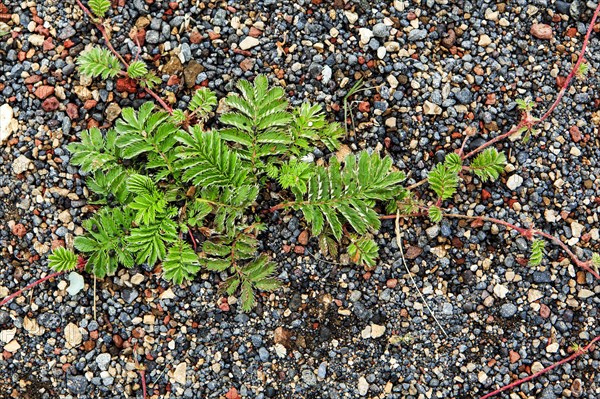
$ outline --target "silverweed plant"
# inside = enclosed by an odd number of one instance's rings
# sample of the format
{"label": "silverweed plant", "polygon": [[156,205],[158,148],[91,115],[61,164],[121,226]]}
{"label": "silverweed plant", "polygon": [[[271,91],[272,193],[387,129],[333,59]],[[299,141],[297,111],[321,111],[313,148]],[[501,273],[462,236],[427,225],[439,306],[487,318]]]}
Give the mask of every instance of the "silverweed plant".
{"label": "silverweed plant", "polygon": [[[392,157],[365,151],[339,159],[334,155],[345,132],[340,124],[328,122],[320,105],[305,103],[298,107],[290,107],[282,88],[269,86],[267,77],[260,75],[252,82],[239,80],[236,91],[224,98],[225,112],[214,113],[218,103],[215,93],[205,87],[196,91],[186,109],[172,109],[153,90],[162,81],[139,59],[128,64],[112,47],[102,22],[110,6],[109,0],[90,0],[91,11],[80,5],[103,35],[108,48],[90,47],[77,60],[81,74],[102,79],[125,76],[134,80],[161,105],[162,110],[149,101],[137,109],[125,108],[113,128],[103,131],[95,127],[82,132],[80,142],[70,144],[71,162],[87,175],[87,183],[101,209],[84,222],[85,234],[75,239],[74,246],[81,256],[67,249],[57,249],[49,258],[49,266],[58,273],[81,267],[99,277],[114,275],[119,268],[145,264],[151,267],[160,266],[164,278],[178,285],[193,279],[202,271],[220,273],[222,293],[240,296],[243,310],[248,311],[256,304],[256,292],[275,290],[279,285],[275,266],[261,241],[265,215],[275,212],[299,211],[325,254],[335,256],[342,245],[353,262],[366,268],[375,268],[379,248],[373,237],[384,219],[427,216],[435,224],[446,218],[476,219],[498,224],[515,231],[531,241],[530,266],[535,267],[543,262],[546,240],[561,246],[578,266],[599,278],[600,256],[595,254],[587,261],[582,261],[558,238],[534,228],[523,228],[495,218],[455,214],[443,207],[454,196],[465,174],[471,173],[482,182],[495,182],[505,169],[507,158],[492,145],[513,134],[524,134],[524,141],[540,133],[536,126],[548,117],[564,93],[564,89],[550,109],[540,118],[532,117],[533,103],[528,100],[517,100],[522,120],[510,131],[487,142],[469,153],[464,152],[465,144],[476,132],[468,128],[461,148],[431,169],[426,179],[410,186],[402,185],[407,175],[394,167]],[[261,200],[269,196],[273,181],[279,184],[283,201],[269,208]],[[304,161],[315,147],[333,154],[319,164]],[[588,69],[580,57],[566,83],[574,76],[584,76]],[[426,184],[431,189],[416,195],[417,188]]]}

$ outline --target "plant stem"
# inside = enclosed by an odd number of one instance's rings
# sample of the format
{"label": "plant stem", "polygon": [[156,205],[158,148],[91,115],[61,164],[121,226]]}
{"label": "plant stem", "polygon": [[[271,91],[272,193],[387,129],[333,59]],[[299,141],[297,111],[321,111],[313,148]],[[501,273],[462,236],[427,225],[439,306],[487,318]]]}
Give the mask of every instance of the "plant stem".
{"label": "plant stem", "polygon": [[564,82],[563,87],[557,96],[556,100],[546,112],[540,119],[538,123],[539,123],[547,119],[554,110],[557,107],[565,93],[571,81],[576,74],[581,64],[584,60],[585,51],[589,42],[589,39],[593,30],[595,22],[600,12],[600,1],[596,7],[596,8],[588,27],[580,53],[576,62],[574,66]]}
{"label": "plant stem", "polygon": [[[19,296],[25,291],[31,289],[40,284],[44,282],[59,276],[71,270],[65,270],[57,272],[47,275],[47,276],[37,280],[3,299],[0,303],[0,306],[2,306],[13,300],[15,298]],[[85,266],[85,260],[84,262],[80,256],[76,270],[77,269],[83,269]]]}
{"label": "plant stem", "polygon": [[[580,66],[584,59],[585,52],[596,20],[600,12],[600,2],[599,2],[589,24],[585,38],[577,60],[575,64],[566,79],[561,90],[553,103],[540,119],[532,121],[529,127],[530,128],[546,120],[553,112],[560,102],[573,78],[576,74]],[[523,125],[520,123],[507,132],[488,141],[467,154],[460,157],[463,159],[469,158],[491,145],[508,137],[518,132]]]}
{"label": "plant stem", "polygon": [[480,399],[486,399],[494,396],[500,393],[520,385],[550,371],[558,366],[571,361],[592,349],[591,349],[595,342],[600,341],[600,336],[597,336],[584,347],[580,349],[572,355],[557,362],[548,367],[547,367],[532,375],[522,379],[520,379],[512,383],[487,394],[481,397]]}
{"label": "plant stem", "polygon": [[451,214],[443,213],[442,217],[468,219],[473,220],[477,219],[494,223],[499,224],[516,231],[521,235],[530,240],[532,240],[534,236],[538,236],[546,238],[562,248],[576,265],[580,268],[592,274],[596,279],[600,279],[600,275],[591,268],[591,262],[586,262],[582,261],[572,252],[568,246],[557,237],[537,229],[525,229],[499,219],[482,216],[471,216],[459,214]]}
{"label": "plant stem", "polygon": [[[105,28],[102,24],[98,23],[90,11],[82,4],[80,0],[75,0],[79,6],[83,11],[92,21],[95,26],[100,32],[104,40],[106,45],[109,49],[120,61],[127,69],[129,67],[129,63],[115,50],[111,43],[107,32]],[[173,109],[168,105],[164,101],[161,97],[152,90],[147,87],[143,87],[146,93],[153,97],[169,114],[173,114]]]}

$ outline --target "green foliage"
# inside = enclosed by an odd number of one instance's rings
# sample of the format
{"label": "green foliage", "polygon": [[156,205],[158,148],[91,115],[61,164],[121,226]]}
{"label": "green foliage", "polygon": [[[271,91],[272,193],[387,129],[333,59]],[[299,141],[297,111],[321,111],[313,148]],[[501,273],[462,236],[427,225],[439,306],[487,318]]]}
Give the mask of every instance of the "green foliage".
{"label": "green foliage", "polygon": [[318,142],[322,142],[332,152],[340,146],[339,140],[344,134],[344,129],[337,123],[327,123],[325,119],[325,115],[320,105],[304,102],[300,107],[294,110],[293,115],[293,122],[291,125],[291,133],[294,146],[305,150],[310,149],[311,144]]}
{"label": "green foliage", "polygon": [[289,147],[293,142],[288,128],[293,119],[292,114],[286,111],[289,103],[284,98],[284,92],[282,88],[276,87],[269,88],[266,76],[260,75],[255,78],[254,85],[244,79],[238,82],[237,87],[241,94],[233,93],[229,94],[224,102],[233,110],[222,115],[220,123],[230,126],[220,132],[222,138],[240,145],[239,152],[241,156],[249,161],[253,168],[264,169],[263,158],[270,157],[286,153]]}
{"label": "green foliage", "polygon": [[183,181],[192,181],[194,185],[207,187],[214,186],[241,186],[247,182],[249,171],[242,163],[237,153],[230,149],[217,133],[213,131],[205,132],[201,130],[199,126],[193,126],[191,134],[183,133],[176,137],[185,147],[177,156],[182,159],[177,162],[178,169],[183,170]]}
{"label": "green foliage", "polygon": [[188,105],[188,109],[194,113],[198,115],[199,118],[203,118],[208,115],[217,104],[217,98],[215,94],[210,90],[206,88],[199,88],[196,92],[190,101]]}
{"label": "green foliage", "polygon": [[81,167],[81,172],[93,172],[99,170],[104,170],[107,165],[115,164],[117,157],[114,150],[114,145],[116,138],[116,134],[114,130],[107,131],[106,139],[98,128],[94,127],[81,133],[81,143],[70,143],[67,148],[73,155],[71,159],[71,163]]}
{"label": "green foliage", "polygon": [[446,155],[444,163],[447,169],[452,173],[458,173],[461,171],[462,167],[462,161],[461,157],[457,154],[455,153],[451,153]]}
{"label": "green foliage", "polygon": [[113,78],[121,72],[121,66],[119,61],[109,50],[98,47],[92,47],[91,49],[81,54],[77,60],[77,64],[79,65],[79,71],[83,74],[92,77],[101,77],[104,79]]}
{"label": "green foliage", "polygon": [[179,132],[178,127],[172,123],[167,112],[158,111],[153,112],[154,104],[146,101],[140,108],[138,112],[129,107],[122,110],[122,116],[116,123],[115,130],[118,134],[115,144],[121,149],[121,158],[126,159],[132,159],[144,155],[147,160],[144,168],[157,170],[156,181],[165,178],[170,174],[175,176],[174,164],[176,160],[176,154],[172,150],[177,142],[176,136]]}
{"label": "green foliage", "polygon": [[148,70],[145,63],[142,61],[136,60],[138,61],[133,61],[129,66],[127,70],[127,74],[130,78],[137,79],[141,78],[147,75],[148,74]]}
{"label": "green foliage", "polygon": [[428,213],[430,220],[434,223],[439,223],[442,219],[442,210],[437,206],[434,205],[429,208]]}
{"label": "green foliage", "polygon": [[332,158],[328,167],[316,166],[312,175],[308,182],[306,194],[302,196],[297,196],[296,202],[290,205],[302,211],[307,222],[311,225],[313,235],[320,235],[326,225],[330,228],[334,237],[339,241],[343,232],[343,223],[348,222],[355,231],[361,235],[380,228],[380,221],[377,213],[373,208],[375,201],[380,200],[384,201],[405,196],[406,191],[400,184],[405,178],[403,172],[392,171],[392,161],[390,157],[381,158],[376,152],[371,155],[364,151],[357,156],[351,154],[345,158],[343,169],[335,157]]}
{"label": "green foliage", "polygon": [[576,75],[579,79],[583,79],[586,78],[589,73],[589,64],[586,62],[582,62],[579,66],[577,70]]}
{"label": "green foliage", "polygon": [[[217,104],[215,93],[207,89],[197,90],[186,111],[176,109],[172,115],[157,109],[149,101],[136,109],[124,108],[114,127],[103,134],[97,127],[81,132],[81,142],[69,144],[72,163],[88,174],[88,188],[96,194],[96,203],[106,205],[83,223],[86,233],[75,239],[75,247],[88,260],[86,269],[99,277],[114,275],[119,266],[130,267],[136,264],[161,265],[164,278],[178,285],[192,279],[202,270],[219,273],[224,279],[220,290],[229,295],[239,294],[243,310],[249,310],[256,302],[256,290],[274,290],[281,284],[275,277],[275,265],[266,254],[258,252],[259,214],[255,211],[256,201],[269,178],[277,181],[295,196],[297,202],[282,204],[302,211],[327,254],[337,257],[345,223],[354,232],[348,252],[354,261],[366,267],[375,267],[378,249],[374,241],[364,235],[380,228],[380,221],[376,209],[379,201],[393,203],[403,200],[408,192],[400,185],[405,175],[393,169],[391,158],[365,152],[348,156],[341,164],[334,156],[327,167],[299,161],[317,145],[334,151],[339,145],[342,130],[338,124],[327,122],[320,106],[305,103],[290,111],[282,88],[269,88],[266,77],[260,76],[253,82],[239,81],[239,93],[228,96],[225,103],[232,109],[217,119],[214,129],[205,131],[203,123]],[[127,73],[145,83],[149,77],[144,64],[132,63]],[[60,253],[51,257],[54,267],[68,267],[66,254]]]}
{"label": "green foliage", "polygon": [[498,151],[494,148],[489,147],[482,152],[471,162],[470,168],[483,182],[496,180],[503,171],[506,164],[506,157],[504,153]]}
{"label": "green foliage", "polygon": [[128,249],[136,256],[136,260],[137,264],[146,263],[153,265],[159,260],[165,259],[166,254],[167,244],[177,242],[177,224],[167,215],[162,215],[162,217],[151,224],[140,226],[132,229],[130,234],[127,238]]}
{"label": "green foliage", "polygon": [[201,268],[198,256],[192,248],[185,242],[181,240],[177,240],[170,249],[162,265],[163,269],[163,275],[165,279],[171,281],[176,284],[180,285],[185,281],[192,280]]}
{"label": "green foliage", "polygon": [[77,266],[78,258],[74,252],[69,250],[64,247],[58,247],[52,251],[52,254],[48,256],[48,264],[51,269],[57,272],[62,272],[74,270]]}
{"label": "green foliage", "polygon": [[439,163],[431,170],[428,176],[428,182],[435,193],[443,200],[450,198],[456,191],[458,184],[458,175],[456,171],[451,171],[446,164]]}
{"label": "green foliage", "polygon": [[106,13],[110,8],[111,4],[110,0],[89,0],[88,4],[91,10],[96,17],[100,18],[104,18]]}
{"label": "green foliage", "polygon": [[231,295],[240,289],[243,310],[248,311],[255,305],[255,297],[254,293],[255,289],[266,290],[272,290],[277,288],[280,284],[278,280],[274,278],[275,264],[264,254],[257,256],[258,241],[252,231],[258,232],[261,226],[253,226],[246,228],[240,228],[235,236],[229,238],[223,237],[209,241],[205,241],[203,245],[203,251],[207,256],[200,260],[208,270],[220,272],[228,270],[233,274],[219,287],[221,291]]}
{"label": "green foliage", "polygon": [[351,260],[355,263],[371,269],[376,267],[376,259],[378,256],[379,247],[373,239],[366,237],[362,237],[360,238],[352,240],[348,248],[348,253]]}
{"label": "green foliage", "polygon": [[101,278],[107,275],[114,275],[119,264],[127,267],[131,267],[135,264],[130,249],[126,244],[127,233],[132,224],[133,218],[132,212],[126,209],[104,207],[97,213],[82,223],[87,232],[84,236],[75,237],[74,245],[77,250],[84,253],[87,259],[86,270]]}
{"label": "green foliage", "polygon": [[152,89],[158,85],[162,82],[161,78],[157,76],[156,75],[154,71],[150,71],[145,74],[145,76],[139,82],[140,86],[147,88]]}
{"label": "green foliage", "polygon": [[532,243],[531,248],[531,252],[529,261],[529,265],[534,267],[540,265],[543,259],[545,246],[545,241],[536,239]]}
{"label": "green foliage", "polygon": [[313,168],[307,163],[298,161],[296,158],[289,161],[289,162],[282,164],[278,177],[281,185],[284,189],[291,189],[296,196],[301,196],[307,192],[308,184],[313,172]]}
{"label": "green foliage", "polygon": [[530,112],[534,108],[535,104],[531,99],[527,98],[529,99],[516,99],[515,101],[517,105],[518,108],[522,111],[526,112]]}

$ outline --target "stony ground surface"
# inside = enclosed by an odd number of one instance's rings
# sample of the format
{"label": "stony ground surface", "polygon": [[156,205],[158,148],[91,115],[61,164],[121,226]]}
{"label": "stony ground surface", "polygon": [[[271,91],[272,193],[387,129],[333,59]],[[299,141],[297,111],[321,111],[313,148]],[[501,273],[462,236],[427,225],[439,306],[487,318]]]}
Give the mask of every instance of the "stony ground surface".
{"label": "stony ground surface", "polygon": [[[213,275],[184,287],[170,287],[150,270],[135,268],[97,283],[97,304],[93,302],[93,279],[85,275],[86,289],[74,296],[68,295],[66,277],[44,284],[0,309],[0,398],[104,398],[143,397],[135,360],[146,368],[149,398],[475,398],[519,377],[526,376],[568,355],[571,344],[584,344],[599,333],[600,283],[575,268],[556,247],[548,246],[545,263],[534,269],[526,266],[528,243],[499,227],[447,220],[436,226],[424,219],[402,222],[408,265],[444,330],[437,326],[413,287],[402,264],[391,222],[385,222],[379,237],[382,248],[380,267],[370,273],[345,265],[344,259],[324,259],[313,239],[307,241],[297,215],[274,215],[265,239],[279,263],[284,288],[261,299],[254,313],[242,314],[232,297],[226,307],[217,296]],[[505,2],[474,1],[251,0],[247,2],[115,0],[110,15],[114,44],[123,55],[134,55],[138,48],[129,35],[136,26],[144,57],[163,78],[161,96],[185,104],[194,87],[206,85],[224,96],[239,78],[266,72],[272,81],[284,86],[295,104],[307,99],[324,103],[333,118],[344,121],[343,98],[358,78],[364,77],[367,89],[351,98],[356,125],[345,143],[352,149],[385,147],[400,168],[412,174],[410,183],[421,179],[436,161],[460,146],[465,126],[480,129],[470,146],[505,131],[519,119],[515,99],[532,97],[539,112],[550,104],[579,51],[594,3],[545,0]],[[111,126],[120,109],[147,100],[128,81],[110,80],[93,82],[78,75],[74,60],[88,44],[100,42],[99,36],[72,0],[4,1],[0,12],[0,72],[0,248],[0,298],[47,274],[46,261],[51,247],[71,243],[82,222],[94,209],[78,170],[70,166],[67,146],[86,126]],[[562,237],[584,258],[599,248],[600,166],[598,69],[600,65],[600,39],[594,32],[590,43],[588,80],[575,82],[552,118],[527,145],[520,140],[501,143],[510,163],[500,182],[491,184],[468,178],[451,202],[462,213],[498,217],[523,225],[530,223]],[[600,351],[596,350],[500,398],[600,398]]]}

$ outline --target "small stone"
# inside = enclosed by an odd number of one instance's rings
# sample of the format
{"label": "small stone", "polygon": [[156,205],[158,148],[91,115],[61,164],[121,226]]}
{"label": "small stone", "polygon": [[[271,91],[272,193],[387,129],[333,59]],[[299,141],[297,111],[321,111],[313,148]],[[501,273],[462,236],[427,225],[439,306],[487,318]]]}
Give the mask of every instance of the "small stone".
{"label": "small stone", "polygon": [[28,35],[30,36],[26,39],[34,46],[42,46],[44,42],[45,38],[43,35],[35,34],[31,34],[33,35]]}
{"label": "small stone", "polygon": [[360,42],[364,45],[368,44],[372,37],[373,37],[373,33],[370,29],[366,28],[360,28],[359,30]]}
{"label": "small stone", "polygon": [[88,393],[88,383],[86,377],[82,375],[78,375],[72,376],[67,373],[66,381],[66,385],[68,390],[72,393],[78,395],[83,395]]}
{"label": "small stone", "polygon": [[46,85],[42,85],[37,88],[34,93],[36,97],[40,99],[44,99],[50,96],[55,93],[55,88],[52,86]]}
{"label": "small stone", "polygon": [[269,361],[269,353],[267,349],[263,347],[260,347],[258,351],[259,357],[262,362],[266,362]]}
{"label": "small stone", "polygon": [[479,38],[478,45],[482,47],[486,47],[492,43],[492,42],[491,38],[487,35],[486,34],[482,34]]}
{"label": "small stone", "polygon": [[84,287],[84,280],[83,276],[78,273],[74,271],[69,274],[69,286],[67,289],[67,291],[70,296],[74,296],[78,294]]}
{"label": "small stone", "polygon": [[205,68],[201,64],[194,60],[191,60],[188,64],[183,70],[185,85],[189,88],[193,87],[199,74],[204,71]]}
{"label": "small stone", "polygon": [[478,380],[480,383],[484,383],[486,382],[488,378],[487,374],[483,371],[480,371],[478,374]]}
{"label": "small stone", "polygon": [[559,344],[555,342],[546,347],[546,352],[550,353],[554,353],[558,352],[559,348]]}
{"label": "small stone", "polygon": [[512,174],[508,179],[506,184],[509,189],[514,190],[521,186],[524,180],[522,177],[516,174]]}
{"label": "small stone", "polygon": [[102,353],[96,357],[96,362],[100,370],[107,370],[111,360],[111,355],[108,353]]}
{"label": "small stone", "polygon": [[580,289],[578,293],[578,298],[585,299],[586,299],[595,295],[593,291],[583,288],[585,289]]}
{"label": "small stone", "polygon": [[183,363],[180,363],[176,366],[174,371],[172,380],[177,383],[184,385],[186,384],[186,377],[187,365],[185,362],[181,362]]}
{"label": "small stone", "polygon": [[325,65],[321,73],[322,77],[322,80],[321,80],[324,85],[326,85],[330,82],[332,75],[332,70],[330,66],[326,65]]}
{"label": "small stone", "polygon": [[13,161],[12,168],[14,173],[16,174],[20,174],[28,170],[29,167],[32,163],[33,162],[24,155],[21,155]]}
{"label": "small stone", "polygon": [[424,102],[423,109],[425,114],[428,115],[440,115],[442,112],[442,108],[438,105],[427,100]]}
{"label": "small stone", "polygon": [[544,369],[543,365],[540,362],[534,362],[531,366],[531,372],[534,374]]}
{"label": "small stone", "polygon": [[509,359],[511,364],[513,364],[519,361],[521,357],[520,356],[518,352],[512,350],[510,351],[509,352]]}
{"label": "small stone", "polygon": [[573,221],[570,225],[573,237],[580,238],[585,227],[581,224],[575,221]]}
{"label": "small stone", "polygon": [[256,38],[251,36],[248,36],[238,44],[241,50],[249,50],[249,49],[259,45],[260,41]]}
{"label": "small stone", "polygon": [[344,13],[350,24],[354,24],[358,19],[358,14],[355,13],[351,11],[347,11],[347,9]]}
{"label": "small stone", "polygon": [[327,364],[324,362],[319,365],[317,373],[318,378],[324,379],[325,377],[326,379],[327,368]]}
{"label": "small stone", "polygon": [[384,38],[388,37],[391,29],[391,27],[383,23],[378,23],[374,26],[372,31],[374,36],[380,38]]}
{"label": "small stone", "polygon": [[408,40],[412,42],[419,41],[420,41],[426,38],[427,34],[427,30],[423,29],[414,29],[409,32],[408,36]]}
{"label": "small stone", "polygon": [[516,314],[518,310],[516,306],[514,304],[510,303],[506,303],[501,306],[500,311],[500,315],[504,318],[508,318],[512,317]]}
{"label": "small stone", "polygon": [[17,120],[13,118],[13,109],[7,104],[3,104],[0,108],[0,144],[4,142],[17,128],[18,124]]}
{"label": "small stone", "polygon": [[137,273],[131,277],[130,282],[134,285],[138,285],[143,282],[145,278],[143,274],[139,273]]}
{"label": "small stone", "polygon": [[497,297],[501,299],[505,298],[507,294],[509,291],[507,287],[503,285],[500,284],[496,284],[493,289],[494,293]]}
{"label": "small stone", "polygon": [[285,357],[287,353],[287,349],[281,344],[275,344],[275,347],[274,345],[276,355],[280,358],[285,358]]}
{"label": "small stone", "polygon": [[111,122],[118,118],[121,112],[121,109],[119,105],[115,102],[111,102],[107,107],[105,112],[106,118],[107,121]]}
{"label": "small stone", "polygon": [[82,343],[82,335],[77,325],[73,323],[69,323],[66,327],[64,331],[66,341],[67,345],[67,348],[74,348],[78,346]]}
{"label": "small stone", "polygon": [[4,346],[3,350],[8,352],[10,353],[14,353],[18,351],[21,347],[19,343],[15,340],[12,340]]}
{"label": "small stone", "polygon": [[539,39],[546,40],[550,40],[553,36],[553,32],[551,26],[550,26],[546,24],[533,24],[531,27],[530,32],[533,36]]}
{"label": "small stone", "polygon": [[530,289],[527,294],[528,300],[529,303],[534,302],[542,298],[543,296],[543,294],[539,291],[535,289]]}
{"label": "small stone", "polygon": [[371,324],[371,338],[378,338],[384,335],[385,331],[386,331],[386,327],[382,325],[375,324]]}
{"label": "small stone", "polygon": [[369,389],[369,385],[367,381],[364,377],[360,377],[358,381],[358,385],[357,385],[359,393],[362,396],[366,396],[367,393]]}
{"label": "small stone", "polygon": [[377,50],[377,55],[379,59],[384,59],[387,53],[387,51],[385,47],[379,47]]}
{"label": "small stone", "polygon": [[317,380],[315,375],[313,371],[309,369],[304,369],[302,372],[302,379],[307,385],[312,386],[316,385],[317,384]]}
{"label": "small stone", "polygon": [[17,329],[16,328],[12,328],[12,329],[0,331],[0,342],[7,343],[11,342],[15,336],[16,334]]}
{"label": "small stone", "polygon": [[60,104],[57,98],[53,96],[46,99],[42,102],[42,109],[47,112],[51,112],[57,110]]}

